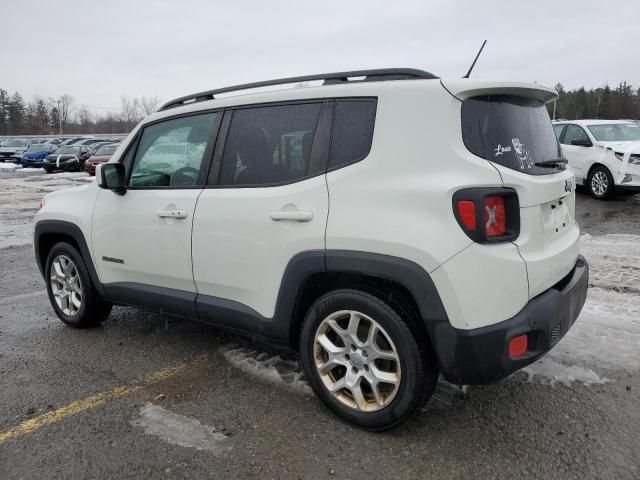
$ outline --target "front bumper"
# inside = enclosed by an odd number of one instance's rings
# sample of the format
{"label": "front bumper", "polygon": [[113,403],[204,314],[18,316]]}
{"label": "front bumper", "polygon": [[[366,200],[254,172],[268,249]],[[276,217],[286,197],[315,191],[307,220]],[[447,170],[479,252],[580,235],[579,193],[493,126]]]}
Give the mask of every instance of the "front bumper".
{"label": "front bumper", "polygon": [[[510,319],[490,326],[469,330],[462,330],[451,327],[437,332],[435,345],[445,378],[450,382],[458,384],[485,384],[499,380],[532,363],[549,351],[569,330],[580,313],[586,300],[589,275],[589,267],[585,259],[580,255],[573,270],[553,287],[534,298],[516,315]],[[528,334],[528,349],[524,355],[514,359],[508,355],[508,344],[510,339],[523,334]]]}

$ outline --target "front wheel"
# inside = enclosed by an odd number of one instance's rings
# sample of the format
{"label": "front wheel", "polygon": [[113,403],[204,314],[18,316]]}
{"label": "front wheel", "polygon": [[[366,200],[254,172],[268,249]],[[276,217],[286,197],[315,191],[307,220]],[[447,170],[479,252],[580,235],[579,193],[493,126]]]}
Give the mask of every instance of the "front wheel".
{"label": "front wheel", "polygon": [[600,166],[596,166],[590,173],[588,178],[587,187],[592,196],[597,199],[608,199],[613,195],[614,189],[614,181],[612,175],[606,167]]}
{"label": "front wheel", "polygon": [[301,360],[305,373],[314,391],[327,406],[343,419],[368,430],[379,431],[394,427],[406,419],[426,402],[433,392],[437,383],[438,369],[429,348],[408,326],[409,319],[400,317],[409,313],[392,307],[373,295],[357,290],[338,290],[324,295],[313,304],[306,316],[300,339]]}
{"label": "front wheel", "polygon": [[71,244],[64,242],[59,242],[53,246],[48,255],[45,270],[45,279],[47,283],[47,290],[50,302],[59,318],[68,325],[77,328],[84,328],[97,325],[109,316],[112,305],[101,298],[93,285],[85,263],[79,252]]}

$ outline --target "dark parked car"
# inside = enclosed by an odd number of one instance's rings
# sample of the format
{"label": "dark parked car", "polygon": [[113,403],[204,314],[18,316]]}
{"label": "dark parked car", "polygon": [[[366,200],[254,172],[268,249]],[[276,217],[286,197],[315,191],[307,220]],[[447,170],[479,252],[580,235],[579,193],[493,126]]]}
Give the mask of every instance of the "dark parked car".
{"label": "dark parked car", "polygon": [[56,146],[48,144],[32,144],[23,154],[20,160],[21,165],[25,168],[31,167],[35,167],[39,168],[43,166],[45,157],[51,153],[56,150]]}
{"label": "dark parked car", "polygon": [[5,141],[2,147],[0,147],[0,161],[3,161],[7,160],[15,162],[19,161],[23,153],[30,145],[30,139],[16,138]]}
{"label": "dark parked car", "polygon": [[83,171],[85,166],[86,160],[95,152],[88,146],[83,146],[67,145],[58,148],[54,153],[48,155],[44,160],[43,168],[47,173],[51,173],[56,170],[71,171]]}
{"label": "dark parked car", "polygon": [[108,162],[113,154],[116,150],[120,144],[106,144],[99,147],[95,154],[88,159],[86,163],[85,169],[90,176],[95,176],[96,165]]}

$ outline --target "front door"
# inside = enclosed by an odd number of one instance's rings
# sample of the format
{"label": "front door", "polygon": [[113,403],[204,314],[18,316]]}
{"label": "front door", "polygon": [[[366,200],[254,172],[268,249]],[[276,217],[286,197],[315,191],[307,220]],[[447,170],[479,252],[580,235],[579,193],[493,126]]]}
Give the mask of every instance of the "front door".
{"label": "front door", "polygon": [[[101,190],[96,201],[92,225],[93,252],[99,276],[110,299],[168,310],[159,300],[164,297],[173,297],[187,304],[194,299],[196,291],[192,273],[191,232],[196,203],[205,181],[218,123],[219,113],[212,112],[163,120],[144,127],[122,160],[127,167],[128,185],[125,195],[118,195],[106,190]],[[148,305],[155,298],[160,304]]]}
{"label": "front door", "polygon": [[[593,159],[592,158],[596,153],[589,137],[582,127],[572,124],[567,125],[562,141],[562,151],[577,179],[582,180],[586,179],[589,169]],[[575,145],[574,141],[583,142],[591,146],[583,145]]]}

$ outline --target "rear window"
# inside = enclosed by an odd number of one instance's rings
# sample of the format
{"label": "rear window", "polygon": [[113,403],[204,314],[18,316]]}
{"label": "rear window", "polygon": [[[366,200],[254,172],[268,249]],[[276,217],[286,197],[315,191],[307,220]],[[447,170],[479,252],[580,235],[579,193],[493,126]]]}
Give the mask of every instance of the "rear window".
{"label": "rear window", "polygon": [[462,103],[462,132],[465,145],[469,151],[482,158],[512,169],[535,175],[551,174],[559,171],[562,167],[538,167],[534,163],[556,159],[561,156],[558,142],[544,103],[538,100],[514,96],[496,95],[469,98]]}

